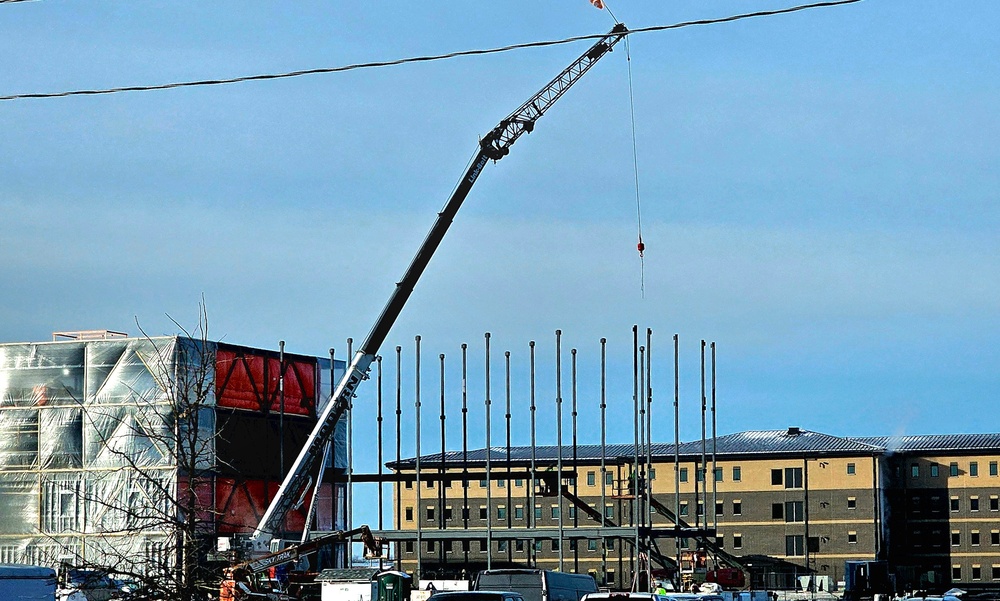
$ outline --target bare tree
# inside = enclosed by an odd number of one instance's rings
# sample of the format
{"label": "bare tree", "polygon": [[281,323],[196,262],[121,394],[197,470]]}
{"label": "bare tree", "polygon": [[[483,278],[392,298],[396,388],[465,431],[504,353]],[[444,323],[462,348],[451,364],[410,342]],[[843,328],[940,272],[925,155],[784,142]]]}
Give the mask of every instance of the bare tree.
{"label": "bare tree", "polygon": [[215,465],[216,415],[214,406],[215,366],[215,344],[209,340],[207,311],[201,303],[197,326],[191,331],[174,322],[184,336],[152,338],[142,330],[142,339],[134,339],[134,359],[140,362],[153,386],[143,386],[139,380],[146,376],[124,375],[110,385],[119,387],[113,403],[102,403],[99,392],[95,401],[84,404],[83,418],[97,436],[87,442],[93,464],[84,471],[83,484],[66,481],[65,485],[87,515],[80,532],[65,529],[50,540],[59,543],[61,559],[100,577],[107,573],[132,582],[137,589],[133,598],[186,601],[206,598],[219,587],[219,566],[207,562],[220,516],[215,514],[211,475]]}

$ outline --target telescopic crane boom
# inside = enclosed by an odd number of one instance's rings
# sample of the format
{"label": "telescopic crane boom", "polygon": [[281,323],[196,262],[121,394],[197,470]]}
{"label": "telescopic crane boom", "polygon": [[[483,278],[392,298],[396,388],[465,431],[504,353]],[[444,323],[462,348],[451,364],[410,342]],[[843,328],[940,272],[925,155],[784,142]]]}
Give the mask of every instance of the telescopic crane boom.
{"label": "telescopic crane boom", "polygon": [[256,551],[265,549],[271,538],[281,530],[286,514],[301,499],[315,469],[322,458],[325,443],[331,436],[341,415],[348,409],[360,382],[367,379],[370,366],[416,284],[481,172],[490,160],[497,161],[508,154],[511,146],[522,134],[531,132],[536,121],[599,60],[627,35],[628,31],[624,25],[618,24],[543,88],[503,120],[480,140],[478,153],[438,216],[365,340],[361,344],[333,394],[333,398],[318,417],[318,421],[253,534],[252,545]]}

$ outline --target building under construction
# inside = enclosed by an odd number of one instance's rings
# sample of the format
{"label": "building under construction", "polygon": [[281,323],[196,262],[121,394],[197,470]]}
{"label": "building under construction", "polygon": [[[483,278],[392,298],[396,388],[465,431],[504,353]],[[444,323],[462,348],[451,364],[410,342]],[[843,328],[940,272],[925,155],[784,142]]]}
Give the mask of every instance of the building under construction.
{"label": "building under construction", "polygon": [[[192,506],[197,511],[199,535],[205,537],[205,554],[253,531],[316,419],[317,409],[330,395],[331,383],[343,373],[343,362],[176,336],[132,339],[110,331],[57,334],[53,342],[0,345],[0,563],[59,564],[125,566],[125,573],[167,567],[176,562],[176,520]],[[287,516],[284,533],[300,537],[309,511],[314,512],[313,526],[327,531],[344,527],[345,485],[332,485],[332,476],[310,493],[308,501]],[[346,429],[337,428],[329,461],[330,467],[345,469]],[[178,502],[190,498],[193,505]]]}

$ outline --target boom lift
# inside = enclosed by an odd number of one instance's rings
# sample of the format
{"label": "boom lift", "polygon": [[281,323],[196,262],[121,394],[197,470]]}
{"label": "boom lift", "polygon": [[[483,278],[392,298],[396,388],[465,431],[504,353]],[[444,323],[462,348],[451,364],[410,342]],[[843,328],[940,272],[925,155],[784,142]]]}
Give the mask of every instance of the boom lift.
{"label": "boom lift", "polygon": [[280,532],[286,515],[302,498],[323,457],[325,444],[330,438],[340,417],[349,407],[359,384],[367,379],[370,366],[416,284],[481,172],[490,160],[496,162],[508,154],[512,145],[522,134],[531,132],[537,120],[600,59],[628,34],[626,26],[618,24],[537,93],[504,119],[480,140],[478,152],[434,223],[366,338],[359,347],[331,399],[319,416],[317,423],[252,535],[249,551],[262,552],[268,549],[271,538]]}
{"label": "boom lift", "polygon": [[270,601],[288,601],[297,598],[285,593],[265,592],[255,592],[261,589],[258,579],[272,568],[288,563],[296,562],[300,559],[316,552],[325,545],[346,540],[359,535],[365,547],[365,557],[381,557],[382,540],[374,536],[367,524],[351,530],[339,531],[298,544],[233,566],[227,569],[225,576],[220,585],[220,601],[234,601],[240,597],[236,594],[237,581],[245,582],[250,590],[250,599],[258,598]]}

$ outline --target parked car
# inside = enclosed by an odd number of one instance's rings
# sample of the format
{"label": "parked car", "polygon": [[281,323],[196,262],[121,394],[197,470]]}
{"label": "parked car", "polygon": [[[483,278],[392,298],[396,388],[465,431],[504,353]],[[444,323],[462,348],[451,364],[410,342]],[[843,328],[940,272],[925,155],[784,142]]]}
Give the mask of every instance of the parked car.
{"label": "parked car", "polygon": [[433,593],[430,597],[428,601],[525,601],[521,594],[509,591],[443,591]]}

